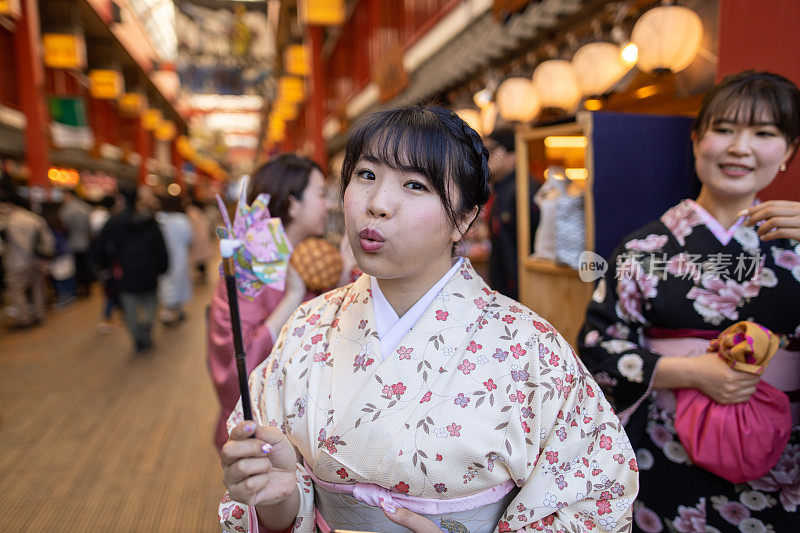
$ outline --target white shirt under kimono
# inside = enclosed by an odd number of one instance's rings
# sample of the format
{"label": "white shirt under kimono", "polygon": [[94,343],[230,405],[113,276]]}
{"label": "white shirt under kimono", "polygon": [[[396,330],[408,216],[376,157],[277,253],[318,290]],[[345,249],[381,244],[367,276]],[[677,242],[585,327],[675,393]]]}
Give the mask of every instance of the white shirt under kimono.
{"label": "white shirt under kimono", "polygon": [[375,277],[370,277],[370,286],[373,298],[373,309],[381,350],[381,360],[385,361],[397,345],[419,319],[437,296],[444,286],[452,277],[462,264],[463,259],[459,257],[449,271],[410,308],[400,318],[383,294]]}
{"label": "white shirt under kimono", "polygon": [[[381,361],[369,275],[303,304],[282,329],[270,357],[249,375],[255,418],[261,424],[281,427],[316,478],[333,484],[372,483],[396,493],[431,499],[449,499],[473,495],[512,480],[516,486],[504,510],[489,525],[469,526],[459,522],[462,517],[430,517],[445,529],[455,531],[626,531],[630,529],[632,505],[638,490],[638,469],[633,451],[620,423],[598,387],[566,341],[550,324],[522,305],[488,288],[466,259],[385,361]],[[294,532],[315,532],[315,488],[303,464],[298,464],[297,478],[301,502]],[[248,507],[225,496],[220,507],[220,520],[225,531],[258,531]],[[334,529],[353,522],[346,510],[321,507],[322,515]],[[364,503],[349,497],[342,499],[365,517]],[[229,428],[243,420],[239,406],[229,420]],[[480,508],[473,518],[480,523]]]}

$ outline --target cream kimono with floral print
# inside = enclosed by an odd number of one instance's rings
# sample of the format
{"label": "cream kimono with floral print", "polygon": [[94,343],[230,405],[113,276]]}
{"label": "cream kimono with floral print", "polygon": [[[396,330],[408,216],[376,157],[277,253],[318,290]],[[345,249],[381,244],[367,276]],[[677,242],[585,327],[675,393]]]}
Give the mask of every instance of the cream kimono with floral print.
{"label": "cream kimono with floral print", "polygon": [[[318,478],[333,483],[373,483],[398,493],[434,499],[464,497],[513,480],[519,489],[494,531],[628,531],[631,521],[631,507],[638,490],[637,464],[628,440],[617,417],[570,346],[552,326],[525,307],[489,289],[467,260],[386,360],[381,362],[368,275],[302,305],[282,330],[271,356],[251,373],[250,385],[259,423],[280,427]],[[301,504],[294,531],[315,532],[314,491],[302,465],[297,465]],[[220,507],[220,519],[226,531],[243,531],[249,528],[247,507],[226,497]],[[239,408],[228,423],[232,426],[242,420]]]}

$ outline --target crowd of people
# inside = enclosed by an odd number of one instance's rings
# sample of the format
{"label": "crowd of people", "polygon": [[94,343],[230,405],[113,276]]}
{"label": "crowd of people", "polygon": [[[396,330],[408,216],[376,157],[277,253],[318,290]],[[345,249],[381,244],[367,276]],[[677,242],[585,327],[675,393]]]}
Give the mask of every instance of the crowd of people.
{"label": "crowd of people", "polygon": [[67,312],[79,299],[88,298],[94,285],[102,292],[103,304],[97,327],[102,334],[116,331],[123,322],[131,334],[135,351],[139,354],[153,346],[152,329],[157,316],[165,326],[174,326],[185,318],[184,305],[192,299],[192,283],[205,282],[207,266],[213,256],[213,224],[202,203],[168,195],[158,198],[147,188],[121,182],[117,193],[90,203],[74,189],[61,189],[61,201],[44,201],[33,210],[29,199],[21,197],[8,174],[3,174],[0,198],[0,245],[3,288],[4,320],[9,329],[24,329],[41,325],[49,313]]}

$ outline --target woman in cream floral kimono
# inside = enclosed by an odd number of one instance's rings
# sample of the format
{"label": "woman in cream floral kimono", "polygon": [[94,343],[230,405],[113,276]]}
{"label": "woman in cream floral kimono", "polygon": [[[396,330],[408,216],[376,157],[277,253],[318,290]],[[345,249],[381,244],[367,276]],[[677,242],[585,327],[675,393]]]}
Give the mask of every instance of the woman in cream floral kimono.
{"label": "woman in cream floral kimono", "polygon": [[357,281],[303,304],[285,325],[269,358],[249,375],[256,421],[243,421],[240,407],[229,419],[230,438],[221,451],[227,493],[220,507],[220,520],[225,531],[292,530],[302,532],[336,529],[383,531],[628,531],[638,486],[637,464],[624,431],[599,389],[564,338],[534,312],[488,288],[466,259],[452,257],[453,249],[488,198],[487,152],[476,133],[452,112],[441,108],[412,106],[369,115],[351,133],[342,172],[346,231],[360,268],[365,272]]}

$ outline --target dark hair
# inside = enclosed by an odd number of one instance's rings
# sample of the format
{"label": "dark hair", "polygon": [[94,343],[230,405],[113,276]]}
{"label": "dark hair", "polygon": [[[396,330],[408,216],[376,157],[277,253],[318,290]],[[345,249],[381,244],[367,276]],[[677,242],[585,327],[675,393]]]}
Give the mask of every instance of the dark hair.
{"label": "dark hair", "polygon": [[128,181],[124,181],[119,184],[118,189],[124,200],[125,204],[125,208],[128,210],[133,210],[135,209],[138,196],[138,191],[137,186],[133,183]]}
{"label": "dark hair", "polygon": [[114,197],[109,195],[105,195],[100,201],[99,204],[100,206],[108,209],[112,209],[116,203]]}
{"label": "dark hair", "polygon": [[765,115],[772,120],[777,128],[785,137],[789,146],[797,147],[797,142],[800,137],[800,91],[794,83],[780,75],[768,72],[756,72],[749,70],[726,77],[706,94],[691,131],[701,137],[717,121],[725,119],[750,125],[762,121]]}
{"label": "dark hair", "polygon": [[183,202],[183,198],[179,196],[166,195],[159,198],[160,202],[161,210],[165,212],[173,212],[180,213],[184,212]]}
{"label": "dark hair", "polygon": [[[481,208],[489,199],[489,187],[488,152],[479,135],[452,111],[438,106],[409,105],[368,114],[356,124],[347,141],[341,176],[342,197],[360,158],[367,157],[393,169],[417,173],[426,177],[438,194],[451,221],[457,227],[459,218],[475,207]],[[450,180],[460,193],[460,205],[454,206],[448,188]]]}
{"label": "dark hair", "polygon": [[290,197],[299,200],[308,184],[311,173],[315,170],[322,172],[321,168],[310,159],[293,154],[282,154],[268,161],[259,167],[253,174],[249,182],[247,193],[247,203],[251,204],[259,194],[264,193],[271,195],[268,206],[271,216],[278,216],[286,227],[292,221],[289,215]]}
{"label": "dark hair", "polygon": [[511,153],[515,152],[515,133],[513,129],[507,128],[500,128],[493,131],[487,138],[492,140],[504,148],[507,152]]}

